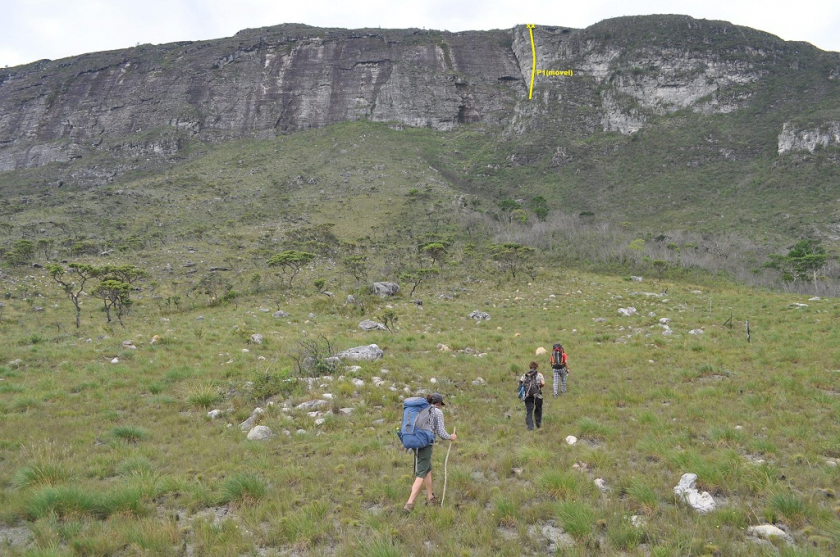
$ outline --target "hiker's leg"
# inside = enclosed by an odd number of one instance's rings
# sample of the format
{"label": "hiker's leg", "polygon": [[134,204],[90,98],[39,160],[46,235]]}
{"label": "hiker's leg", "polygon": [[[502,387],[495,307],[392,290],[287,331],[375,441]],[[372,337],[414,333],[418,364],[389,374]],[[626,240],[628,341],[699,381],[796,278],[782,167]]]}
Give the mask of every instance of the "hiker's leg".
{"label": "hiker's leg", "polygon": [[558,385],[560,381],[560,374],[559,369],[555,368],[553,370],[553,394],[555,397],[558,396]]}
{"label": "hiker's leg", "polygon": [[420,477],[416,477],[412,486],[410,496],[408,500],[407,504],[413,504],[418,495],[423,484],[425,479]]}
{"label": "hiker's leg", "polygon": [[532,418],[534,407],[534,397],[532,396],[525,399],[526,413],[526,425],[528,430],[532,430],[534,426],[533,423],[533,416]]}
{"label": "hiker's leg", "polygon": [[566,384],[567,372],[566,368],[561,368],[560,372],[561,384],[561,390],[562,394],[567,392]]}
{"label": "hiker's leg", "polygon": [[534,416],[536,426],[538,429],[541,427],[542,419],[542,407],[543,399],[541,398],[535,397],[535,401]]}
{"label": "hiker's leg", "polygon": [[[431,467],[432,445],[416,450],[416,477],[412,486],[411,494],[408,503],[412,504],[416,498],[425,482],[427,477],[431,472]],[[431,478],[429,477],[428,482],[431,483]]]}
{"label": "hiker's leg", "polygon": [[425,487],[426,489],[427,499],[431,499],[434,495],[432,485],[432,472],[430,471],[426,476],[424,480]]}

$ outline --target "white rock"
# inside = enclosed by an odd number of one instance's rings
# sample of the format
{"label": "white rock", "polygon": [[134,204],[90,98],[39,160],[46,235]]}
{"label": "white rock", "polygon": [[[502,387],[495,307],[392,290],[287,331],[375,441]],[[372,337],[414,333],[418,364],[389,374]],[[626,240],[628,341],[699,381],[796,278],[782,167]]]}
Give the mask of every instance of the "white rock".
{"label": "white rock", "polygon": [[631,525],[637,528],[641,529],[646,526],[646,522],[642,516],[636,515],[630,516]]}
{"label": "white rock", "polygon": [[642,282],[643,280],[643,278],[639,276],[630,276],[631,280],[635,282]]}
{"label": "white rock", "polygon": [[360,371],[361,371],[362,368],[359,366],[357,366],[353,365],[355,366],[350,366],[345,370],[349,373],[356,373]]}
{"label": "white rock", "polygon": [[747,529],[747,534],[756,537],[765,538],[763,539],[779,538],[784,540],[789,544],[793,544],[794,542],[790,535],[774,525],[764,524],[765,525],[752,526]]}
{"label": "white rock", "polygon": [[295,433],[297,434],[295,435],[304,435],[307,433],[306,430],[302,429],[298,429]]}
{"label": "white rock", "polygon": [[116,364],[120,362],[119,358],[115,357],[111,360],[112,365],[113,364]]}
{"label": "white rock", "polygon": [[251,335],[250,340],[251,344],[262,344],[263,340],[263,335],[261,334],[256,333]]}
{"label": "white rock", "polygon": [[663,325],[667,325],[670,323],[671,319],[669,318],[660,318],[659,321],[659,323]]}
{"label": "white rock", "polygon": [[546,349],[543,347],[538,347],[535,351],[535,355],[537,356],[544,355],[547,353]]}
{"label": "white rock", "polygon": [[486,382],[483,378],[479,377],[477,377],[476,380],[472,381],[472,384],[478,386],[486,384]]}
{"label": "white rock", "polygon": [[207,415],[210,419],[215,419],[222,415],[222,411],[218,409],[215,409],[208,412]]}
{"label": "white rock", "polygon": [[122,343],[123,348],[136,350],[137,348],[133,343],[133,341],[127,340]]}
{"label": "white rock", "polygon": [[334,395],[329,393],[326,393],[321,396],[325,399],[330,400],[334,398]]}
{"label": "white rock", "polygon": [[624,316],[632,316],[636,314],[637,312],[636,308],[632,307],[629,307],[625,308],[620,308],[618,309],[618,313]]}
{"label": "white rock", "polygon": [[354,408],[342,408],[338,411],[343,415],[350,415],[354,410]]}
{"label": "white rock", "polygon": [[700,493],[695,487],[698,476],[692,473],[687,473],[682,476],[678,485],[674,487],[674,493],[701,514],[705,514],[714,510],[716,506],[715,502],[711,495],[707,492]]}
{"label": "white rock", "polygon": [[574,445],[578,442],[578,438],[574,436],[570,435],[565,438],[566,443],[570,445]]}
{"label": "white rock", "polygon": [[324,424],[325,423],[325,419],[323,418],[318,418],[314,422],[316,426],[320,426]]}
{"label": "white rock", "polygon": [[812,297],[811,299],[810,297],[808,301],[819,301],[822,299],[819,297]]}
{"label": "white rock", "polygon": [[279,310],[273,314],[273,317],[277,319],[283,318],[288,316],[289,315],[286,311]]}
{"label": "white rock", "polygon": [[430,383],[435,384],[437,383],[437,379],[433,377],[433,378],[430,379]]}
{"label": "white rock", "polygon": [[704,331],[701,329],[693,329],[689,331],[689,334],[694,335],[700,335],[704,334]]}
{"label": "white rock", "polygon": [[295,409],[302,410],[310,410],[321,407],[330,405],[329,404],[328,400],[316,399],[303,403],[299,404]]}
{"label": "white rock", "polygon": [[673,335],[673,331],[670,329],[665,329],[662,334],[666,336],[668,336]]}
{"label": "white rock", "polygon": [[365,382],[361,379],[360,379],[357,378],[352,380],[353,385],[360,388],[361,386],[362,388],[365,384]]}
{"label": "white rock", "polygon": [[791,304],[792,307],[801,308],[805,308],[810,306],[806,305],[808,304],[795,303]]}
{"label": "white rock", "polygon": [[271,439],[272,436],[272,432],[269,427],[265,426],[256,426],[248,432],[247,439],[254,441],[262,441]]}
{"label": "white rock", "polygon": [[602,478],[598,478],[594,480],[594,483],[602,493],[606,493],[608,490],[605,480],[601,479]]}
{"label": "white rock", "polygon": [[248,353],[251,351],[249,350],[250,349],[245,348],[241,349],[241,352],[244,353]]}
{"label": "white rock", "polygon": [[451,348],[445,344],[439,343],[436,348],[440,351],[443,352],[447,352],[451,351]]}

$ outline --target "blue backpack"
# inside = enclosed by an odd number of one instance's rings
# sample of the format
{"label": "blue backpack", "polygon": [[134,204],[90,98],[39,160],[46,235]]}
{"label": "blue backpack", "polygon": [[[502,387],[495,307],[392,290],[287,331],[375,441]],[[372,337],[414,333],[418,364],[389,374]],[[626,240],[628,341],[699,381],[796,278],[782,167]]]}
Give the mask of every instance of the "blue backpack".
{"label": "blue backpack", "polygon": [[434,443],[435,435],[432,430],[430,412],[431,406],[424,397],[411,397],[404,400],[404,410],[402,423],[398,435],[406,449],[417,449],[424,448]]}

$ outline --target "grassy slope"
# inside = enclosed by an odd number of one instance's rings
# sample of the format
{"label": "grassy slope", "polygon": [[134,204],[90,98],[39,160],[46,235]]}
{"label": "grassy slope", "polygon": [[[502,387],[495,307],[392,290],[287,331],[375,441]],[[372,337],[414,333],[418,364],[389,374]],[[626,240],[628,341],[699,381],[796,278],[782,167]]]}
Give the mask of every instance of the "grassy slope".
{"label": "grassy slope", "polygon": [[[826,461],[840,458],[835,423],[840,414],[836,374],[839,305],[834,300],[812,301],[721,285],[695,294],[696,286],[665,282],[653,285],[572,272],[559,276],[545,271],[535,282],[461,283],[456,270],[418,293],[427,301],[421,311],[402,296],[389,300],[364,298],[367,317],[377,318],[389,303],[399,317],[396,332],[362,333],[357,327],[361,312],[342,303],[346,286],[331,300],[303,289],[267,290],[241,298],[237,306],[205,307],[195,298],[173,313],[146,297],[138,301],[124,329],[104,327],[104,318],[89,301],[80,331],[71,330],[71,309],[44,277],[23,282],[46,296],[44,312],[34,312],[16,297],[8,301],[2,318],[3,352],[0,375],[2,521],[32,530],[35,546],[52,554],[181,554],[183,544],[202,554],[247,554],[254,550],[343,555],[516,554],[542,552],[549,542],[527,531],[551,523],[574,535],[577,554],[639,554],[642,543],[657,555],[698,554],[755,555],[761,549],[745,538],[745,526],[771,521],[788,526],[800,549],[787,554],[829,555],[840,545],[840,517],[833,494],[840,476]],[[395,440],[401,396],[431,388],[447,396],[447,426],[461,435],[451,454],[445,509],[419,509],[408,519],[400,514],[410,481],[411,462]],[[534,435],[524,432],[522,405],[516,399],[514,378],[533,357],[534,348],[561,340],[571,355],[570,395],[545,401],[545,427]],[[289,376],[299,341],[324,336],[338,349],[375,342],[385,350],[385,359],[305,389],[304,385],[264,381]],[[699,474],[699,484],[721,503],[719,510],[702,517],[675,501],[671,490],[686,471]],[[258,404],[268,409],[261,421],[280,436],[266,443],[247,442],[237,426]],[[355,408],[350,416],[326,412],[320,428],[304,410],[281,410],[326,394],[335,394],[333,408]],[[248,381],[282,390],[271,407],[254,397]],[[435,453],[436,490],[442,494],[444,443]],[[490,312],[492,320],[476,324],[466,316],[475,308]],[[647,525],[638,531],[627,522],[632,514],[643,516]],[[670,317],[674,336],[664,336],[657,322]],[[262,346],[246,344],[254,331],[266,336]],[[602,496],[591,481],[604,478],[610,490]],[[636,306],[637,317],[619,317],[617,309]],[[743,320],[750,319],[753,342],[745,343]],[[324,271],[316,268],[298,280],[302,286]],[[280,321],[258,308],[289,311]],[[220,421],[204,417],[214,407],[225,411]],[[582,439],[575,447],[564,444],[567,434]],[[121,347],[126,338],[135,341],[136,351]],[[732,312],[735,328],[721,326]],[[364,387],[352,386],[351,377],[365,380]],[[808,303],[808,308],[792,309],[793,301]],[[666,297],[646,295],[668,288]]]}

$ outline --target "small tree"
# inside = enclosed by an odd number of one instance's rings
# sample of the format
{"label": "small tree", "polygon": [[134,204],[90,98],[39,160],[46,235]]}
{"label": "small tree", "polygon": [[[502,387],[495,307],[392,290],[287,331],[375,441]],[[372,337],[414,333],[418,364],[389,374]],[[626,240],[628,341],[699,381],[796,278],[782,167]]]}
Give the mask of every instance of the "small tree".
{"label": "small tree", "polygon": [[4,254],[4,258],[11,266],[21,266],[30,262],[34,254],[35,248],[35,244],[29,240],[18,240],[13,244],[11,249]]}
{"label": "small tree", "polygon": [[502,270],[511,272],[512,277],[515,279],[517,273],[524,268],[535,249],[531,247],[521,245],[517,243],[509,242],[498,244],[490,244],[489,249],[492,257],[497,263]]}
{"label": "small tree", "polygon": [[412,288],[409,294],[410,298],[418,286],[424,281],[438,274],[440,270],[436,269],[423,268],[412,271],[406,272],[400,275],[400,280],[404,282],[412,284]]}
{"label": "small tree", "polygon": [[65,278],[66,271],[60,264],[53,264],[47,265],[47,270],[51,278],[60,285],[70,301],[72,302],[76,311],[76,327],[80,329],[80,296],[84,289],[85,283],[90,279],[96,276],[96,268],[92,265],[72,263],[68,265],[70,275],[75,275],[75,280]]}
{"label": "small tree", "polygon": [[131,304],[130,296],[131,286],[127,283],[112,277],[109,277],[102,280],[93,290],[91,294],[99,298],[103,301],[108,324],[112,321],[111,316],[111,309],[115,309],[119,323],[124,327],[122,317],[127,311]]}
{"label": "small tree", "polygon": [[779,270],[782,274],[782,279],[788,282],[794,282],[799,279],[808,280],[816,280],[817,272],[827,262],[827,254],[819,239],[806,239],[798,242],[790,248],[787,255],[774,254],[770,256],[771,260],[764,266]]}
{"label": "small tree", "polygon": [[354,276],[357,282],[363,282],[367,277],[368,270],[367,261],[367,257],[363,255],[352,255],[345,258],[342,262],[347,272]]}
{"label": "small tree", "polygon": [[547,200],[541,196],[536,196],[528,202],[528,207],[540,222],[546,222],[549,210]]}
{"label": "small tree", "polygon": [[281,267],[285,273],[289,274],[289,287],[291,287],[293,279],[303,267],[313,261],[317,256],[312,253],[292,250],[288,250],[279,253],[271,257],[266,263],[272,267]]}
{"label": "small tree", "polygon": [[439,242],[434,242],[424,245],[421,249],[422,252],[431,258],[433,267],[436,263],[440,268],[443,259],[446,254],[446,248],[444,244]]}

